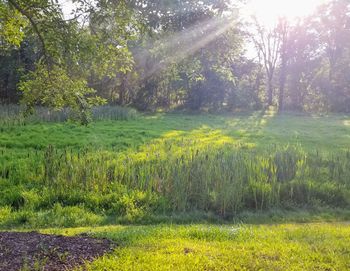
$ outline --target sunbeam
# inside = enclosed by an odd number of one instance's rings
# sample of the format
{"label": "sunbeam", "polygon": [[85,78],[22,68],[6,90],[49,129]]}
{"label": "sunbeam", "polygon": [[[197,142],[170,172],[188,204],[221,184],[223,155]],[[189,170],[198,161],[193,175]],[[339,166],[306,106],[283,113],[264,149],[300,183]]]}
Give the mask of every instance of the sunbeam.
{"label": "sunbeam", "polygon": [[[236,20],[229,18],[215,18],[203,22],[199,22],[190,28],[183,31],[166,36],[159,40],[153,41],[155,47],[153,51],[161,52],[165,56],[162,60],[144,70],[143,78],[147,78],[167,68],[171,63],[178,63],[182,60],[194,54],[234,26]],[[145,50],[137,53],[135,58],[138,59],[141,67],[145,68],[144,60],[149,56],[149,52]]]}

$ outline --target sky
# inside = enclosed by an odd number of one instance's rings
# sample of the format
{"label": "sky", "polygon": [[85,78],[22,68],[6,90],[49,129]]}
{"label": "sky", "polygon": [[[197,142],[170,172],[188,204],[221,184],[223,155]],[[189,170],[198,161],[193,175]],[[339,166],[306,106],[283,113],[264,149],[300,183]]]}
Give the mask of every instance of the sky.
{"label": "sky", "polygon": [[[247,4],[243,6],[241,12],[242,16],[248,18],[254,15],[258,18],[259,22],[267,26],[272,26],[277,21],[278,17],[284,16],[285,17],[292,21],[296,18],[305,16],[310,14],[314,11],[316,7],[323,3],[330,0],[246,0]],[[69,15],[73,7],[72,0],[59,0],[59,2],[62,6],[66,17],[70,17]],[[235,0],[232,1],[236,2]]]}
{"label": "sky", "polygon": [[73,4],[72,0],[59,0],[59,4],[61,5],[63,11],[64,17],[68,19],[72,17],[71,14],[72,10],[73,10],[75,5]]}
{"label": "sky", "polygon": [[254,15],[257,17],[258,21],[266,26],[273,26],[279,17],[285,17],[292,21],[299,17],[303,17],[312,14],[316,7],[328,1],[326,0],[248,0],[248,3],[243,8],[241,12],[242,16],[248,18]]}
{"label": "sky", "polygon": [[[247,0],[247,4],[243,5],[240,11],[241,16],[244,20],[249,21],[253,15],[256,17],[259,23],[267,28],[273,28],[276,24],[278,22],[278,18],[283,17],[287,18],[291,24],[298,19],[309,15],[313,13],[319,5],[325,3],[330,0]],[[255,58],[257,55],[256,50],[251,43],[247,43],[246,50],[246,56],[249,58]]]}

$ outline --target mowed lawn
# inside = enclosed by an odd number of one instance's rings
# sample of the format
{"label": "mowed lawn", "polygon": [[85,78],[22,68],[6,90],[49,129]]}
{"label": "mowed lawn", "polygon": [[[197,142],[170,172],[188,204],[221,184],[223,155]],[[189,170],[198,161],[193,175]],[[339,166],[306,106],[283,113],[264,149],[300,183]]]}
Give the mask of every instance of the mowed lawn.
{"label": "mowed lawn", "polygon": [[321,223],[319,224],[291,224],[254,226],[244,225],[184,225],[180,226],[170,225],[148,226],[116,226],[89,228],[61,229],[48,229],[41,232],[69,235],[74,235],[83,233],[100,238],[108,238],[114,241],[118,246],[113,252],[94,261],[82,270],[199,270],[350,270],[350,225],[346,223],[331,224]]}

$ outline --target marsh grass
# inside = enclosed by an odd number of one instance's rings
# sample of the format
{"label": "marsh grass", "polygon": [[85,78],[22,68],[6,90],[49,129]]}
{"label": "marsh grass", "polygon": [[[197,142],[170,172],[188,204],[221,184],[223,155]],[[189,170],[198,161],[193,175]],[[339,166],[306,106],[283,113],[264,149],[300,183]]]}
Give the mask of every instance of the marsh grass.
{"label": "marsh grass", "polygon": [[245,210],[261,211],[278,208],[327,206],[337,208],[350,206],[350,152],[332,154],[306,153],[299,147],[283,146],[272,146],[263,151],[240,144],[225,142],[215,145],[183,139],[176,140],[160,140],[143,148],[141,152],[116,153],[101,151],[56,149],[51,145],[42,153],[27,154],[29,163],[4,165],[0,165],[0,173],[2,190],[0,204],[16,210],[26,210],[57,209],[56,203],[64,207],[79,206],[88,212],[120,216],[130,221],[136,221],[157,213],[187,212],[194,211],[211,212],[223,218],[230,218]]}
{"label": "marsh grass", "polygon": [[[185,220],[196,212],[200,218],[229,220],[237,219],[247,212],[269,212],[273,210],[288,210],[314,208],[348,208],[350,196],[350,156],[347,143],[348,127],[343,125],[343,117],[332,117],[334,132],[329,140],[327,132],[322,138],[317,136],[329,122],[311,117],[300,120],[300,116],[279,116],[255,114],[235,117],[227,116],[202,115],[160,114],[125,121],[100,121],[85,127],[70,123],[30,123],[25,126],[11,125],[0,125],[0,207],[1,225],[35,225],[39,226],[56,225],[92,225],[108,223],[147,223],[151,221],[165,221],[167,216],[178,221]],[[305,123],[309,126],[309,130],[303,134]]]}
{"label": "marsh grass", "polygon": [[[25,109],[23,106],[15,105],[0,105],[0,124],[5,126],[20,125],[25,125],[31,123],[51,122],[55,123],[60,122],[65,122],[69,120],[74,119],[74,115],[72,111],[67,108],[64,108],[60,110],[54,110],[46,108],[47,107],[36,106],[31,114],[25,114]],[[91,116],[93,120],[126,120],[135,119],[140,115],[135,109],[118,106],[110,106],[106,105],[92,108]]]}

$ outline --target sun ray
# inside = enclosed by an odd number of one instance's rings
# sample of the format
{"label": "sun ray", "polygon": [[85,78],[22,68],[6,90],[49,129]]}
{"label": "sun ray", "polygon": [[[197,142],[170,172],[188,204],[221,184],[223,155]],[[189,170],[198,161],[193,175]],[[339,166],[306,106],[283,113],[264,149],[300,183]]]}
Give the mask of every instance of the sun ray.
{"label": "sun ray", "polygon": [[[214,18],[209,20],[199,23],[186,30],[166,36],[160,40],[155,41],[157,51],[162,52],[162,55],[167,57],[162,59],[151,67],[148,67],[142,76],[145,78],[149,77],[165,69],[173,63],[177,63],[189,56],[192,55],[230,29],[235,24],[235,20],[231,18]],[[146,59],[149,52],[146,51],[137,53],[137,59]]]}

